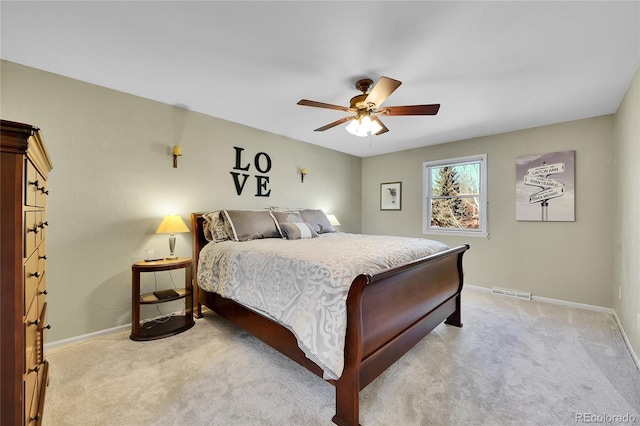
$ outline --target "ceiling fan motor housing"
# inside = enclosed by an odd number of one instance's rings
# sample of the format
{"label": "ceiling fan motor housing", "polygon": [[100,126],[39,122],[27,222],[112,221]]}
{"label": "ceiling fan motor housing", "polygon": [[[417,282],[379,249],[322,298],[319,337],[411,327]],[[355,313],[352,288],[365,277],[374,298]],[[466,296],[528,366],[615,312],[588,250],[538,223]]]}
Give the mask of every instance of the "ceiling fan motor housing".
{"label": "ceiling fan motor housing", "polygon": [[368,109],[368,105],[365,104],[365,101],[368,95],[366,94],[360,94],[362,95],[357,95],[350,99],[350,107],[355,110]]}
{"label": "ceiling fan motor housing", "polygon": [[354,96],[350,101],[350,108],[358,110],[369,109],[369,106],[365,102],[368,95],[368,92],[373,84],[373,80],[367,78],[358,80],[355,84],[356,89],[362,92],[362,94]]}

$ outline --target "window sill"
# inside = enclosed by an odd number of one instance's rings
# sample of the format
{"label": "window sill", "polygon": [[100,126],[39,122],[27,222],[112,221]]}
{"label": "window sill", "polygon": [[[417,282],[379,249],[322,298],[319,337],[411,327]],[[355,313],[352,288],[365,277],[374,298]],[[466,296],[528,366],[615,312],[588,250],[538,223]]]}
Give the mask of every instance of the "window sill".
{"label": "window sill", "polygon": [[437,235],[456,236],[473,237],[477,237],[488,238],[489,235],[488,232],[482,232],[450,230],[423,230],[422,233],[428,235]]}

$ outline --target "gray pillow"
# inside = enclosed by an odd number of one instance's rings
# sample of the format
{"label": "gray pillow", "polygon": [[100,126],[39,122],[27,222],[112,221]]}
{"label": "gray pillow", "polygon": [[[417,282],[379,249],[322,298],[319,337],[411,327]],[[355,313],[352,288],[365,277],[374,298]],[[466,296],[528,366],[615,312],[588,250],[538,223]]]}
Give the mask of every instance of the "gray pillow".
{"label": "gray pillow", "polygon": [[278,231],[282,236],[284,238],[286,238],[284,231],[282,231],[280,224],[283,223],[300,223],[305,222],[299,212],[295,211],[280,212],[276,211],[270,211],[270,214],[275,224]]}
{"label": "gray pillow", "polygon": [[279,224],[280,226],[284,237],[289,240],[308,239],[318,237],[317,233],[309,223],[284,222]]}
{"label": "gray pillow", "polygon": [[227,227],[227,232],[231,238],[236,241],[246,241],[255,239],[270,238],[279,238],[280,235],[269,212],[265,210],[258,211],[248,210],[223,210],[223,214],[225,218],[225,224]]}
{"label": "gray pillow", "polygon": [[304,220],[304,222],[308,223],[315,229],[318,234],[325,233],[331,233],[336,231],[325,214],[322,210],[301,210],[300,214]]}
{"label": "gray pillow", "polygon": [[293,223],[300,223],[305,222],[299,212],[295,211],[296,212],[273,212],[273,211],[269,213],[274,217],[276,223],[290,222]]}

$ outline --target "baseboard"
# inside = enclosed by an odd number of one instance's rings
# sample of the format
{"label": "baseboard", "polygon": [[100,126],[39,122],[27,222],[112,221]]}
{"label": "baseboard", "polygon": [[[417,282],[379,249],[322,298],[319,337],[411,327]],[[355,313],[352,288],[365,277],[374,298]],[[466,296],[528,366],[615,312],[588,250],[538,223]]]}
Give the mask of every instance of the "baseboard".
{"label": "baseboard", "polygon": [[[532,296],[532,301],[536,301],[555,304],[575,308],[588,310],[613,315],[613,316],[622,335],[625,343],[637,368],[640,372],[640,360],[635,352],[618,317],[617,312],[613,309],[599,306],[567,301],[556,299],[537,296]],[[493,294],[490,288],[465,284],[463,288],[484,293]]]}
{"label": "baseboard", "polygon": [[630,340],[629,340],[616,312],[614,310],[614,317],[622,335],[624,340],[635,363],[640,373],[640,360],[638,356],[635,352],[631,344]]}
{"label": "baseboard", "polygon": [[[532,295],[531,298],[532,301],[538,301],[542,302],[556,304],[576,308],[599,312],[613,315],[616,312],[611,308],[602,307],[600,306],[573,302],[557,299],[543,297]],[[481,292],[492,294],[492,289],[490,288],[464,284],[464,289],[468,289]]]}
{"label": "baseboard", "polygon": [[[123,331],[124,330],[131,329],[131,323],[95,332],[53,342],[45,343],[44,348],[45,352],[49,352],[85,342],[97,338],[107,335]],[[166,315],[183,315],[185,314],[184,310],[171,313]],[[154,318],[147,318],[143,320],[145,321],[163,317],[162,315]]]}
{"label": "baseboard", "polygon": [[44,348],[45,352],[48,352],[81,343],[100,337],[118,332],[131,328],[131,324],[127,324],[125,325],[119,326],[95,332],[53,342],[45,343]]}
{"label": "baseboard", "polygon": [[611,308],[602,307],[600,306],[567,301],[556,299],[537,296],[532,296],[532,300],[548,303],[556,304],[575,308],[610,314],[612,315],[615,314],[615,310]]}
{"label": "baseboard", "polygon": [[477,286],[466,284],[464,284],[463,288],[463,292],[465,290],[470,290],[487,293],[492,293],[492,290],[489,288],[485,287]]}

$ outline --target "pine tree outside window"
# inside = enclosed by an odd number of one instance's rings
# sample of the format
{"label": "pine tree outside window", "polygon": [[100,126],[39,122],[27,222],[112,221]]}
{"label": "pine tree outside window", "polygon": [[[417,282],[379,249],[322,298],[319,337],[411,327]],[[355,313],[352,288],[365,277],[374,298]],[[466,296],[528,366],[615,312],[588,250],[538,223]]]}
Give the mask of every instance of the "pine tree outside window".
{"label": "pine tree outside window", "polygon": [[487,236],[486,205],[486,153],[473,156],[423,162],[424,188],[423,233],[432,233],[462,235]]}

